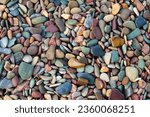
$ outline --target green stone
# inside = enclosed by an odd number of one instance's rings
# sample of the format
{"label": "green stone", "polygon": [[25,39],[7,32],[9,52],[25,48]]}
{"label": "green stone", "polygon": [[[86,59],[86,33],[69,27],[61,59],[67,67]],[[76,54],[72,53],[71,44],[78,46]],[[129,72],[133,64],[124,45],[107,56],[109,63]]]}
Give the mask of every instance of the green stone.
{"label": "green stone", "polygon": [[88,73],[92,73],[94,71],[94,67],[91,65],[87,65],[85,68],[85,72]]}
{"label": "green stone", "polygon": [[33,72],[33,67],[34,69],[33,65],[23,62],[22,61],[19,67],[19,71],[18,69],[19,73],[19,74],[23,80],[25,80],[31,77],[31,76]]}
{"label": "green stone", "polygon": [[145,66],[145,63],[143,59],[140,59],[138,62],[138,66],[143,70]]}
{"label": "green stone", "polygon": [[19,63],[23,58],[23,53],[22,52],[18,52],[14,54],[15,62],[15,63]]}
{"label": "green stone", "polygon": [[141,35],[141,32],[139,28],[136,28],[136,29],[132,31],[132,32],[127,35],[127,39],[130,40],[134,39],[135,38],[140,35]]}
{"label": "green stone", "polygon": [[82,68],[77,68],[77,72],[84,72],[84,67],[80,67]]}
{"label": "green stone", "polygon": [[135,23],[132,21],[126,21],[123,23],[123,27],[124,26],[130,29],[134,30],[136,27]]}
{"label": "green stone", "polygon": [[89,47],[96,45],[97,45],[98,41],[97,39],[93,39],[91,40],[87,43],[88,48]]}
{"label": "green stone", "polygon": [[31,20],[34,25],[42,23],[46,21],[46,17],[42,16],[41,16],[34,18]]}
{"label": "green stone", "polygon": [[29,37],[30,39],[30,33],[28,32],[24,32],[26,31],[22,32],[22,36],[28,39]]}
{"label": "green stone", "polygon": [[0,64],[0,76],[2,72],[3,71],[4,63],[5,63],[3,59]]}
{"label": "green stone", "polygon": [[72,19],[68,19],[67,24],[72,25],[76,25],[77,23],[77,21]]}
{"label": "green stone", "polygon": [[89,54],[90,52],[90,48],[86,47],[82,47],[82,52],[85,54]]}
{"label": "green stone", "polygon": [[119,60],[119,58],[118,51],[112,51],[111,54],[111,61],[112,63],[120,61]]}

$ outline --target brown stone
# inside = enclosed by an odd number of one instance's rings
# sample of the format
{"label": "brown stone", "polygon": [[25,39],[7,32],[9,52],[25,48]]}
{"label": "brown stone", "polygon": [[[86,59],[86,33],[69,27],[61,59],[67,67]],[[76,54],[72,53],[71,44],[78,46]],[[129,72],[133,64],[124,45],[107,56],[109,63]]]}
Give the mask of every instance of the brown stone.
{"label": "brown stone", "polygon": [[85,66],[85,64],[80,62],[76,59],[75,58],[71,58],[68,62],[68,65],[73,68],[80,68]]}
{"label": "brown stone", "polygon": [[124,79],[122,81],[122,85],[124,85],[128,84],[129,80],[129,78],[128,77],[124,77]]}
{"label": "brown stone", "polygon": [[138,94],[133,94],[131,97],[132,100],[139,100],[140,99]]}
{"label": "brown stone", "polygon": [[101,32],[99,27],[95,27],[92,29],[92,33],[95,38],[100,39],[102,38],[102,32]]}
{"label": "brown stone", "polygon": [[125,98],[122,92],[121,92],[117,89],[112,89],[112,91],[110,95],[109,100],[125,100]]}
{"label": "brown stone", "polygon": [[88,84],[88,80],[83,78],[78,78],[77,84],[80,85],[84,85]]}
{"label": "brown stone", "polygon": [[95,81],[95,85],[97,89],[102,89],[104,86],[104,84],[102,80],[98,78],[96,78]]}
{"label": "brown stone", "polygon": [[110,38],[111,43],[113,47],[118,47],[122,46],[125,42],[125,40],[121,38],[117,37],[114,37]]}
{"label": "brown stone", "polygon": [[38,99],[41,97],[41,93],[37,91],[33,91],[31,95],[32,95],[33,98]]}
{"label": "brown stone", "polygon": [[78,7],[78,5],[77,1],[71,0],[70,0],[68,4],[68,5],[71,9],[75,7]]}

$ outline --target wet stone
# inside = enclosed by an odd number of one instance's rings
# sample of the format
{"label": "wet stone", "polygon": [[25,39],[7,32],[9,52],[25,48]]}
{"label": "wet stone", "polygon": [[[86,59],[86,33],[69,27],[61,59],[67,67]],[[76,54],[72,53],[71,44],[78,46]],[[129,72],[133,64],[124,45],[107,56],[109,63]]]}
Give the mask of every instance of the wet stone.
{"label": "wet stone", "polygon": [[65,95],[69,94],[70,90],[71,92],[71,87],[72,87],[70,82],[66,82],[62,84],[56,88],[56,92],[61,95]]}
{"label": "wet stone", "polygon": [[30,64],[23,62],[21,62],[20,66],[19,64],[19,69],[18,70],[19,74],[23,80],[25,80],[31,77],[33,72],[33,66]]}

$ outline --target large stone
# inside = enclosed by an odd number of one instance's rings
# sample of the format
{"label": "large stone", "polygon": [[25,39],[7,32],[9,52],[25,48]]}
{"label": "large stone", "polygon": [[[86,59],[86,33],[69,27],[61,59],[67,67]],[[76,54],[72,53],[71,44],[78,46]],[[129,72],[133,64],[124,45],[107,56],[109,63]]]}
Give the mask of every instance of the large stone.
{"label": "large stone", "polygon": [[112,7],[112,14],[115,15],[119,12],[121,7],[120,8],[120,4],[116,3],[117,4],[113,4]]}
{"label": "large stone", "polygon": [[6,78],[4,78],[0,80],[0,89],[7,89],[12,87],[12,81]]}
{"label": "large stone", "polygon": [[47,51],[46,54],[47,59],[49,60],[53,60],[55,57],[55,50],[56,46],[52,45],[51,45]]}
{"label": "large stone", "polygon": [[85,64],[80,62],[76,59],[75,58],[71,58],[68,62],[68,66],[69,66],[73,68],[80,68],[85,66]]}
{"label": "large stone", "polygon": [[100,45],[96,45],[96,46],[91,47],[91,52],[94,56],[99,57],[103,57],[104,56],[104,52],[101,46]]}
{"label": "large stone", "polygon": [[126,67],[126,75],[130,80],[132,82],[136,82],[136,80],[138,76],[138,72],[137,68],[133,67]]}
{"label": "large stone", "polygon": [[31,77],[33,72],[33,68],[35,67],[31,66],[33,65],[23,62],[22,61],[19,67],[19,71],[18,69],[19,73],[19,74],[23,80],[25,80]]}
{"label": "large stone", "polygon": [[112,89],[109,99],[110,100],[125,100],[125,98],[122,92],[121,92],[117,89]]}
{"label": "large stone", "polygon": [[114,37],[110,38],[111,43],[113,47],[118,47],[122,46],[125,42],[125,40],[121,38],[117,37]]}
{"label": "large stone", "polygon": [[66,82],[62,84],[56,88],[56,92],[61,95],[64,95],[67,94],[65,95],[69,94],[70,90],[71,92],[71,87],[72,87],[70,82]]}

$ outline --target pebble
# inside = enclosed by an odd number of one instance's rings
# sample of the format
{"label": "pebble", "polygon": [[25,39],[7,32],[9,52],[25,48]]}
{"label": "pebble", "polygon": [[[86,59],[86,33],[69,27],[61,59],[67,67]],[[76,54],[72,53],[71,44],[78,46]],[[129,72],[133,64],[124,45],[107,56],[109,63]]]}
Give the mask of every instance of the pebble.
{"label": "pebble", "polygon": [[19,74],[23,80],[25,80],[31,77],[32,73],[33,73],[33,69],[34,67],[30,64],[23,62],[21,62],[20,66],[19,64],[19,69],[18,70]]}
{"label": "pebble", "polygon": [[137,28],[135,29],[127,35],[127,39],[130,40],[134,39],[135,38],[140,35],[141,35],[141,32],[139,28]]}
{"label": "pebble", "polygon": [[84,25],[86,28],[90,28],[92,24],[91,21],[92,23],[92,18],[91,14],[87,14],[86,17],[84,24]]}
{"label": "pebble", "polygon": [[131,82],[136,82],[136,80],[138,76],[138,70],[134,67],[128,67],[130,66],[126,67],[126,76],[129,78]]}
{"label": "pebble", "polygon": [[122,46],[125,42],[125,40],[121,38],[117,37],[114,37],[110,38],[111,43],[113,47],[118,47]]}
{"label": "pebble", "polygon": [[146,91],[149,92],[150,92],[150,83],[147,83],[146,87],[145,88]]}
{"label": "pebble", "polygon": [[128,8],[126,9],[122,9],[122,11],[120,15],[123,20],[127,20],[131,13],[131,12]]}
{"label": "pebble", "polygon": [[132,21],[126,21],[123,23],[123,27],[124,26],[130,29],[134,30],[136,27],[135,23]]}
{"label": "pebble", "polygon": [[102,89],[104,86],[104,84],[102,80],[98,78],[96,78],[95,81],[95,85],[97,89]]}
{"label": "pebble", "polygon": [[114,19],[114,15],[110,14],[108,15],[107,15],[103,18],[105,22],[109,22],[113,20]]}
{"label": "pebble", "polygon": [[100,79],[106,82],[109,82],[110,81],[109,77],[106,73],[102,73],[101,75],[100,73]]}
{"label": "pebble", "polygon": [[117,2],[116,4],[113,4],[112,7],[112,14],[115,15],[119,13],[117,12],[119,12],[121,7],[120,6]]}
{"label": "pebble", "polygon": [[5,4],[9,1],[7,0],[4,0],[0,1],[0,3]]}
{"label": "pebble", "polygon": [[148,10],[146,10],[143,15],[144,18],[150,21],[150,11]]}
{"label": "pebble", "polygon": [[145,66],[145,63],[143,59],[140,59],[138,62],[138,66],[143,70]]}
{"label": "pebble", "polygon": [[36,17],[31,20],[32,24],[36,25],[42,23],[46,21],[46,17],[42,16],[38,16],[40,17]]}
{"label": "pebble", "polygon": [[76,1],[71,0],[70,2],[69,0],[68,7],[71,7],[69,8],[73,9],[71,8],[78,7],[78,2]]}
{"label": "pebble", "polygon": [[108,65],[110,63],[111,57],[111,53],[109,52],[110,53],[105,53],[105,54],[103,58],[106,64]]}
{"label": "pebble", "polygon": [[122,95],[122,91],[121,93],[118,89],[112,89],[109,99],[110,100],[125,100],[125,98],[123,94]]}
{"label": "pebble", "polygon": [[46,54],[47,59],[49,60],[53,60],[55,57],[55,49],[56,49],[54,45],[51,45],[47,51]]}
{"label": "pebble", "polygon": [[86,47],[82,47],[82,52],[85,54],[89,54],[90,52],[90,48]]}
{"label": "pebble", "polygon": [[85,66],[85,64],[80,62],[76,59],[75,58],[71,58],[68,62],[68,65],[73,68],[80,68]]}
{"label": "pebble", "polygon": [[101,46],[99,45],[95,45],[97,46],[92,46],[91,48],[91,52],[94,56],[99,57],[103,57],[104,56],[104,52]]}
{"label": "pebble", "polygon": [[92,74],[86,73],[77,73],[77,77],[79,78],[83,78],[89,81],[87,82],[90,84],[94,84],[95,80],[94,76],[90,75]]}
{"label": "pebble", "polygon": [[3,37],[0,41],[0,45],[2,48],[6,48],[8,44],[8,38],[7,37]]}
{"label": "pebble", "polygon": [[77,83],[79,85],[84,85],[88,84],[88,80],[83,78],[78,78]]}
{"label": "pebble", "polygon": [[31,46],[27,49],[27,53],[30,55],[34,55],[33,56],[37,54],[38,52],[38,47],[36,46]]}
{"label": "pebble", "polygon": [[61,32],[64,32],[65,30],[65,26],[62,19],[58,18],[57,19],[56,17],[55,22]]}
{"label": "pebble", "polygon": [[81,11],[81,9],[77,7],[75,7],[71,9],[71,14],[79,14]]}
{"label": "pebble", "polygon": [[0,80],[0,89],[8,89],[12,87],[12,81],[6,78],[4,78]]}
{"label": "pebble", "polygon": [[60,49],[56,49],[56,58],[64,58],[65,55],[64,54]]}
{"label": "pebble", "polygon": [[118,62],[119,60],[119,58],[118,51],[111,51],[111,63]]}
{"label": "pebble", "polygon": [[85,68],[85,72],[88,73],[92,73],[94,71],[94,67],[91,65],[86,65]]}
{"label": "pebble", "polygon": [[32,62],[33,58],[32,60],[32,56],[28,55],[26,55],[23,57],[23,61],[27,63],[28,63]]}
{"label": "pebble", "polygon": [[148,44],[144,43],[144,45],[142,47],[142,51],[144,54],[148,54],[150,52],[150,48]]}
{"label": "pebble", "polygon": [[0,53],[3,54],[10,54],[11,53],[11,49],[7,48],[0,48]]}
{"label": "pebble", "polygon": [[135,23],[138,28],[139,28],[143,27],[146,23],[146,20],[141,16],[140,16],[136,18]]}
{"label": "pebble", "polygon": [[42,96],[40,92],[38,91],[33,91],[31,95],[34,99],[38,99]]}
{"label": "pebble", "polygon": [[23,53],[21,52],[16,52],[14,55],[15,63],[20,63],[22,61],[23,57]]}
{"label": "pebble", "polygon": [[71,87],[72,87],[70,82],[66,82],[62,84],[56,88],[56,90],[57,94],[64,95],[70,94],[68,93],[71,91]]}

